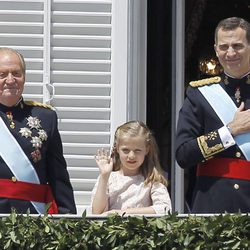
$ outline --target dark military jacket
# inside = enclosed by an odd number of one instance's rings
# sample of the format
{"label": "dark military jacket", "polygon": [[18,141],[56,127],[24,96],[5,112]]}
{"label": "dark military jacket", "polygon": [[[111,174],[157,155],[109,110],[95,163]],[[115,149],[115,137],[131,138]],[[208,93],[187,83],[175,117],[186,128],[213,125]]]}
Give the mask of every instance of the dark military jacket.
{"label": "dark military jacket", "polygon": [[[219,135],[218,130],[223,124],[213,109],[205,98],[198,89],[198,86],[209,84],[220,84],[238,107],[242,101],[245,102],[245,108],[250,109],[250,74],[240,79],[233,79],[223,74],[221,77],[216,77],[205,80],[196,81],[191,83],[187,90],[184,103],[179,113],[179,117],[176,136],[176,159],[179,165],[183,168],[191,168],[195,167],[200,163],[206,161],[214,157],[245,159],[245,158],[238,146],[235,145],[225,149]],[[192,213],[209,213],[236,212],[250,212],[250,181],[228,178],[205,176],[198,176],[196,180],[193,198]]]}
{"label": "dark military jacket", "polygon": [[[76,213],[76,208],[73,194],[73,190],[69,179],[69,175],[66,168],[66,163],[63,154],[62,144],[58,129],[57,117],[56,112],[47,106],[36,102],[24,102],[22,99],[16,106],[8,107],[0,104],[0,115],[9,130],[19,144],[26,155],[32,164],[37,174],[41,184],[49,184],[57,204],[59,213]],[[0,213],[10,213],[13,207],[19,213],[25,213],[29,210],[32,213],[37,213],[31,202],[22,200],[5,198],[1,197],[0,200]],[[13,174],[2,158],[0,153],[0,179],[14,179]],[[1,141],[0,143],[5,143]]]}

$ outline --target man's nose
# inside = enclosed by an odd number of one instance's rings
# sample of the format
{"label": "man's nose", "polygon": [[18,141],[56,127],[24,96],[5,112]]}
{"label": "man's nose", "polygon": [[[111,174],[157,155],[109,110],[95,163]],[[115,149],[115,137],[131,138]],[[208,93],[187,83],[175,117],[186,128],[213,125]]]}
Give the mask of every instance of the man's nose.
{"label": "man's nose", "polygon": [[234,51],[233,47],[230,46],[227,51],[227,53],[230,57],[231,56],[235,55],[235,49]]}
{"label": "man's nose", "polygon": [[6,82],[9,83],[13,83],[14,82],[14,78],[12,74],[13,73],[9,73],[6,78]]}

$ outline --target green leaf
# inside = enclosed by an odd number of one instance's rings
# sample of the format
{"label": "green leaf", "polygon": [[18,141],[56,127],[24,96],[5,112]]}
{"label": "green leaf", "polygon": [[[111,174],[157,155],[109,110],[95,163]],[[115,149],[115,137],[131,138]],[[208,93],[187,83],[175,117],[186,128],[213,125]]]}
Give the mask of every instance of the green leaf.
{"label": "green leaf", "polygon": [[48,225],[46,225],[45,228],[45,232],[48,233],[50,232],[50,229]]}
{"label": "green leaf", "polygon": [[233,247],[232,245],[232,250],[237,249],[241,249],[238,247],[242,244],[241,243],[239,240]]}

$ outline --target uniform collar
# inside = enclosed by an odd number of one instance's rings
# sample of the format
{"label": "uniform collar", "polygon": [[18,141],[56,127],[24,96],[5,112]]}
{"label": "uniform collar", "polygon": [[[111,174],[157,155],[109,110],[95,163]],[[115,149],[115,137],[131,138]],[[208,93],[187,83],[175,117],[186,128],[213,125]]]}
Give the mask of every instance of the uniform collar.
{"label": "uniform collar", "polygon": [[250,87],[250,72],[249,72],[247,73],[240,78],[236,78],[229,75],[225,73],[224,72],[221,76],[222,82],[226,83],[225,84],[225,85],[229,85],[233,86],[237,85],[238,86],[244,84],[249,84]]}
{"label": "uniform collar", "polygon": [[23,109],[24,105],[24,101],[22,97],[21,97],[19,101],[13,106],[10,107],[6,106],[5,105],[0,103],[0,110],[4,112],[8,111],[12,111],[20,109]]}
{"label": "uniform collar", "polygon": [[235,79],[239,79],[237,80],[242,79],[245,77],[250,74],[250,69],[249,71],[240,77],[236,78],[237,77],[231,76],[231,75],[224,72],[224,75],[228,76],[230,78]]}

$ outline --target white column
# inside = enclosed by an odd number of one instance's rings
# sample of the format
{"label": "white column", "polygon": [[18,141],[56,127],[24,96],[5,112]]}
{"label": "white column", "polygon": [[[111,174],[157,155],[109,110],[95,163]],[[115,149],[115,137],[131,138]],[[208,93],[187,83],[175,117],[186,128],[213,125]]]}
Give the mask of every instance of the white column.
{"label": "white column", "polygon": [[185,65],[184,43],[185,41],[185,0],[172,0],[172,11],[173,15],[172,24],[172,73],[172,120],[172,146],[171,144],[172,151],[172,157],[171,161],[172,163],[171,180],[172,178],[171,194],[174,210],[180,213],[184,213],[184,171],[180,168],[175,159],[175,134],[179,111],[182,105],[184,97],[185,77],[184,73],[185,71],[184,65]]}
{"label": "white column", "polygon": [[51,27],[50,29],[51,23],[51,0],[45,0],[44,3],[44,23],[43,42],[43,91],[43,103],[50,103],[48,102],[52,99],[50,91],[51,86],[50,81],[50,67],[51,69],[50,61],[50,57],[51,37]]}
{"label": "white column", "polygon": [[146,91],[147,87],[146,82],[147,60],[147,1],[143,0],[129,0],[128,11],[129,16],[128,20],[129,24],[128,29],[128,120],[140,120],[146,122]]}
{"label": "white column", "polygon": [[126,121],[127,121],[127,103],[128,81],[128,67],[127,63],[128,59],[128,0],[112,0],[112,38],[111,47],[112,51],[111,56],[111,119],[111,142],[112,144],[114,132],[118,126]]}
{"label": "white column", "polygon": [[146,122],[146,67],[147,21],[147,2],[144,0],[112,0],[112,38],[111,77],[111,141],[112,143],[114,133],[117,127],[126,121],[138,119]]}

